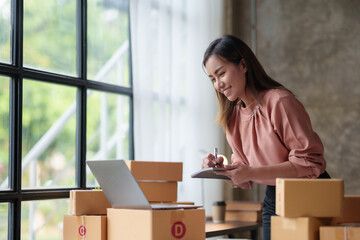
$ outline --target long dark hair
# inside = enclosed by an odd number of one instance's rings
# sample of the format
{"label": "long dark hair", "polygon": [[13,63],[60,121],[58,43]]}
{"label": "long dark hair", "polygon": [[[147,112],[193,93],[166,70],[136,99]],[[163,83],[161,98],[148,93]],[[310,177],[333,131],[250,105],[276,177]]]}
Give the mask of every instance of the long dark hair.
{"label": "long dark hair", "polygon": [[[226,35],[211,42],[204,54],[203,63],[204,68],[210,56],[215,55],[220,57],[236,65],[238,65],[242,59],[244,60],[247,68],[246,77],[246,87],[250,90],[251,96],[259,102],[258,93],[263,90],[278,88],[284,88],[281,84],[269,77],[252,51],[244,42],[235,36]],[[217,122],[225,129],[233,112],[234,108],[237,103],[237,101],[230,102],[224,95],[215,90],[219,103],[219,112],[217,118]]]}

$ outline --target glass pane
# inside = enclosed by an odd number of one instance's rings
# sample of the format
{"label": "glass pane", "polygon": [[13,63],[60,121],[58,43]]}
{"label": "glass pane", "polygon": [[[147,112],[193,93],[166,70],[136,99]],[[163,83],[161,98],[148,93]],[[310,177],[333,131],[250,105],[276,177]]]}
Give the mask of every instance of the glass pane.
{"label": "glass pane", "polygon": [[128,1],[87,0],[88,18],[87,30],[88,34],[88,42],[87,62],[88,78],[97,81],[126,86],[130,86],[129,77],[129,42],[128,44],[129,36],[128,5]]}
{"label": "glass pane", "polygon": [[24,0],[24,37],[23,44],[24,57],[23,55],[24,66],[61,74],[76,75],[76,16],[76,1],[72,0],[55,1],[43,0]]}
{"label": "glass pane", "polygon": [[9,79],[4,77],[0,76],[0,190],[7,189],[9,188],[8,180],[9,158]]}
{"label": "glass pane", "polygon": [[[129,114],[129,97],[120,95],[95,91],[88,91],[87,108],[87,160],[116,159],[129,159],[129,123],[130,119]],[[87,184],[90,186],[94,186],[95,182],[94,178],[90,170],[87,168]]]}
{"label": "glass pane", "polygon": [[22,186],[26,188],[53,187],[75,186],[75,157],[76,135],[76,89],[72,87],[68,87],[55,84],[44,83],[35,81],[25,80],[23,86],[23,127],[22,131],[23,135],[22,152]]}
{"label": "glass pane", "polygon": [[11,1],[9,0],[1,0],[0,3],[0,60],[1,62],[10,63],[11,61],[11,54],[10,50],[11,44]]}
{"label": "glass pane", "polygon": [[69,208],[68,210],[69,203],[69,199],[59,199],[55,200],[30,201],[22,202],[21,223],[21,240],[27,240],[29,239],[34,240],[62,240],[62,226],[63,216],[69,214]]}
{"label": "glass pane", "polygon": [[6,203],[0,203],[0,239],[3,240],[8,239],[8,204]]}

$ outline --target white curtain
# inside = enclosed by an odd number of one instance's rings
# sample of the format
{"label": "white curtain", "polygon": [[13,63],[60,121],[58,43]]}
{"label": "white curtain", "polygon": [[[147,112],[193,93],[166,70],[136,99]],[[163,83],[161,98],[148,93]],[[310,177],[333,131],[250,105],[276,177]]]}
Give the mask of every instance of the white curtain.
{"label": "white curtain", "polygon": [[211,41],[222,35],[223,15],[223,0],[130,0],[131,18],[134,103],[135,160],[150,161],[164,161],[183,162],[183,181],[178,184],[178,201],[192,201],[205,207],[207,216],[211,214],[211,205],[213,201],[223,200],[223,182],[219,180],[206,180],[192,179],[189,174],[201,168],[201,158],[216,146],[224,150],[224,136],[219,126],[215,124],[215,120],[217,109],[216,99],[210,81],[202,69],[202,59],[204,51]]}

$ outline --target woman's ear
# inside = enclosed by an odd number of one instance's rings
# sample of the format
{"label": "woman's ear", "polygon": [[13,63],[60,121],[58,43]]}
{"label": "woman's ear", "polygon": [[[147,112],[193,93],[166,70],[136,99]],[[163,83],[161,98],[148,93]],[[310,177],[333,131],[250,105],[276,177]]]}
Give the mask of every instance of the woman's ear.
{"label": "woman's ear", "polygon": [[247,71],[247,67],[246,63],[243,58],[242,58],[240,62],[240,67],[242,67],[242,69],[244,72],[245,74]]}

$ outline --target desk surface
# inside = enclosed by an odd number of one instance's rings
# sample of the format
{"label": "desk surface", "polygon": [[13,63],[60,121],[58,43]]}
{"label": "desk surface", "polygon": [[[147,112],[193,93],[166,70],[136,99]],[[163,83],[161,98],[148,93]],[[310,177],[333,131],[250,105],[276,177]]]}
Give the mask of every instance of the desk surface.
{"label": "desk surface", "polygon": [[263,223],[255,222],[250,222],[230,221],[222,223],[215,223],[208,221],[207,220],[205,227],[206,233],[206,237],[212,237],[222,235],[226,235],[233,234],[238,232],[249,231],[257,230],[262,224]]}

